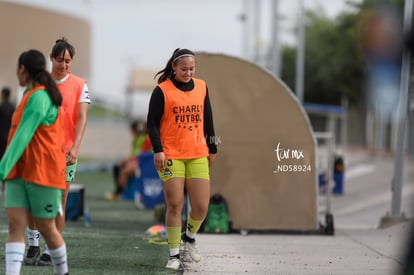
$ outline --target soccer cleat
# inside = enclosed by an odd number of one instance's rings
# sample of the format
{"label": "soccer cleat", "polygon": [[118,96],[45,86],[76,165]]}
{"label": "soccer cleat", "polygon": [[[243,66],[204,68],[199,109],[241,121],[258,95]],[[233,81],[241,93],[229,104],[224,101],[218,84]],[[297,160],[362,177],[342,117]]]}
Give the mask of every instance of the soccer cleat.
{"label": "soccer cleat", "polygon": [[37,265],[40,266],[49,266],[53,263],[51,263],[51,258],[49,254],[43,253],[40,258]]}
{"label": "soccer cleat", "polygon": [[37,262],[36,261],[40,254],[40,250],[39,246],[29,246],[29,248],[26,255],[23,260],[24,264],[29,265],[33,265]]}
{"label": "soccer cleat", "polygon": [[185,245],[184,241],[181,241],[180,246],[180,258],[182,261],[183,262],[192,262],[193,260],[189,254],[188,250]]}
{"label": "soccer cleat", "polygon": [[174,257],[170,257],[168,261],[166,266],[164,266],[168,269],[175,271],[182,269],[183,269],[183,267],[182,263],[179,258]]}
{"label": "soccer cleat", "polygon": [[194,262],[199,262],[201,260],[201,256],[196,246],[195,240],[194,242],[184,242],[184,246],[188,252],[189,256],[191,257]]}

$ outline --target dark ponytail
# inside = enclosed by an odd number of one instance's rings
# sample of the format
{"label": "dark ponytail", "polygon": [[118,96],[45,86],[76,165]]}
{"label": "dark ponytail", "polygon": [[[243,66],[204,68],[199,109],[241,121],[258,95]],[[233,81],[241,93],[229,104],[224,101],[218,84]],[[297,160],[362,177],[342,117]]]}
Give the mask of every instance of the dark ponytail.
{"label": "dark ponytail", "polygon": [[168,61],[164,69],[156,73],[154,77],[154,79],[159,75],[157,82],[158,84],[170,78],[174,75],[174,72],[172,66],[173,62],[175,65],[177,61],[180,57],[189,56],[195,56],[194,52],[191,51],[187,49],[182,49],[178,48],[176,49],[175,49],[172,55]]}
{"label": "dark ponytail", "polygon": [[36,50],[29,50],[24,52],[19,56],[18,63],[19,69],[23,64],[30,78],[33,80],[33,84],[39,84],[44,85],[50,97],[53,104],[59,107],[62,103],[62,96],[56,85],[54,80],[51,77],[48,71],[46,71],[46,64],[44,55],[40,51]]}

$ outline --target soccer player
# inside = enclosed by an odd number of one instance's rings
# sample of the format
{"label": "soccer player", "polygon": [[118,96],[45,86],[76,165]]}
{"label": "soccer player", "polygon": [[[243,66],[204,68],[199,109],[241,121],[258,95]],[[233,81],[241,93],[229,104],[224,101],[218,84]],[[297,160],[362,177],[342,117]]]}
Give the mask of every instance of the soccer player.
{"label": "soccer player", "polygon": [[[66,187],[62,194],[62,213],[56,217],[56,222],[59,232],[63,231],[65,220],[64,214],[70,183],[74,180],[76,169],[79,150],[86,126],[88,105],[91,101],[90,100],[86,81],[76,76],[70,72],[70,69],[75,52],[75,48],[64,38],[57,40],[50,55],[52,66],[51,76],[56,83],[62,95],[63,99],[62,103],[64,124],[64,139],[65,141],[64,148],[66,155]],[[29,248],[23,263],[29,265],[34,265],[40,253],[39,242],[39,233],[33,220],[29,217],[29,227],[27,231],[27,235],[29,243]],[[52,264],[50,256],[47,244],[37,264],[43,266]]]}
{"label": "soccer player", "polygon": [[[182,265],[180,258],[180,239],[194,262],[199,262],[202,258],[196,246],[195,237],[206,215],[209,203],[210,191],[210,185],[209,168],[214,162],[217,150],[214,131],[212,113],[207,87],[204,81],[193,77],[195,70],[195,54],[187,49],[176,49],[167,63],[164,69],[157,73],[158,79],[158,84],[153,91],[150,101],[147,122],[149,134],[154,151],[154,164],[163,183],[163,189],[166,206],[166,215],[165,222],[170,256],[166,268],[173,270],[181,269]],[[181,216],[184,198],[184,188],[187,191],[191,208],[187,221],[187,229],[181,237]]]}
{"label": "soccer player", "polygon": [[21,54],[18,60],[17,75],[20,85],[27,87],[20,102],[13,115],[8,141],[8,146],[3,157],[0,162],[0,181],[6,179],[5,190],[5,206],[7,213],[9,226],[7,243],[5,247],[6,269],[6,275],[19,274],[25,249],[24,233],[30,211],[37,226],[44,238],[49,248],[55,274],[68,274],[67,253],[65,243],[55,223],[55,218],[61,208],[61,202],[62,192],[65,188],[65,153],[63,149],[64,136],[63,131],[63,123],[62,96],[50,75],[46,70],[46,63],[43,54],[36,50],[29,50]]}

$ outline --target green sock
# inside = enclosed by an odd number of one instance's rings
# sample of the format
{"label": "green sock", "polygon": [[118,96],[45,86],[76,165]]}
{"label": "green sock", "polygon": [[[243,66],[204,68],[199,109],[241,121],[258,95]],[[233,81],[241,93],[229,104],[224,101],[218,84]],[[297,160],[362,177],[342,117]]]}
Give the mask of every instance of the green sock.
{"label": "green sock", "polygon": [[186,233],[187,236],[194,239],[194,238],[196,234],[200,228],[201,224],[202,224],[203,220],[194,220],[189,214],[188,217]]}
{"label": "green sock", "polygon": [[179,250],[181,237],[181,226],[177,226],[179,227],[166,227],[166,232],[168,243],[168,244],[170,251],[170,256],[174,256],[178,254],[179,254]]}

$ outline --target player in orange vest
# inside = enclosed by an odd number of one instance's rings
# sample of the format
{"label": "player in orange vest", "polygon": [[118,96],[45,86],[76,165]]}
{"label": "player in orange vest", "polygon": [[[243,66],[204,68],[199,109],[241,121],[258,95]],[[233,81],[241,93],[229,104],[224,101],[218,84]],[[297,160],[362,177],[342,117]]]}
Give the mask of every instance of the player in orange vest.
{"label": "player in orange vest", "polygon": [[46,63],[43,54],[36,50],[29,50],[21,54],[18,60],[17,75],[20,85],[27,87],[22,98],[13,115],[6,152],[0,162],[0,182],[6,178],[5,191],[5,203],[9,224],[9,232],[5,250],[6,266],[6,274],[20,274],[21,266],[25,249],[24,233],[30,211],[49,248],[55,274],[68,274],[67,253],[65,243],[55,223],[55,217],[61,209],[61,202],[62,192],[65,188],[65,153],[63,149],[64,138],[63,129],[62,102],[62,96],[53,80],[46,70]]}
{"label": "player in orange vest", "polygon": [[[86,81],[76,76],[70,72],[71,63],[75,53],[74,47],[65,40],[67,39],[63,38],[57,40],[50,55],[52,66],[51,76],[55,81],[62,95],[63,99],[62,103],[64,124],[64,139],[65,143],[64,148],[67,160],[66,167],[66,187],[62,194],[62,204],[63,214],[56,217],[56,223],[60,232],[62,233],[65,221],[65,217],[64,213],[70,184],[74,179],[77,163],[79,149],[84,133],[86,126],[88,104],[90,104],[90,100]],[[29,248],[24,259],[24,264],[32,265],[36,263],[37,258],[40,254],[39,241],[39,233],[33,220],[29,218],[29,227],[27,231],[27,235],[29,242]],[[47,245],[37,264],[40,265],[50,265],[51,261]]]}
{"label": "player in orange vest", "polygon": [[[170,257],[165,268],[173,270],[178,270],[182,268],[182,263],[180,259],[180,241],[183,240],[183,247],[187,250],[193,261],[198,262],[202,259],[195,245],[195,237],[206,215],[209,203],[210,189],[209,167],[213,164],[217,151],[212,114],[207,87],[204,81],[193,77],[195,70],[195,56],[193,52],[187,49],[176,49],[164,69],[157,73],[158,79],[158,85],[154,90],[151,96],[147,121],[148,129],[154,152],[154,164],[163,183],[163,188],[166,205],[166,216],[165,221]],[[181,216],[184,198],[184,188],[187,192],[191,208],[187,221],[187,227],[185,233],[181,236]]]}

